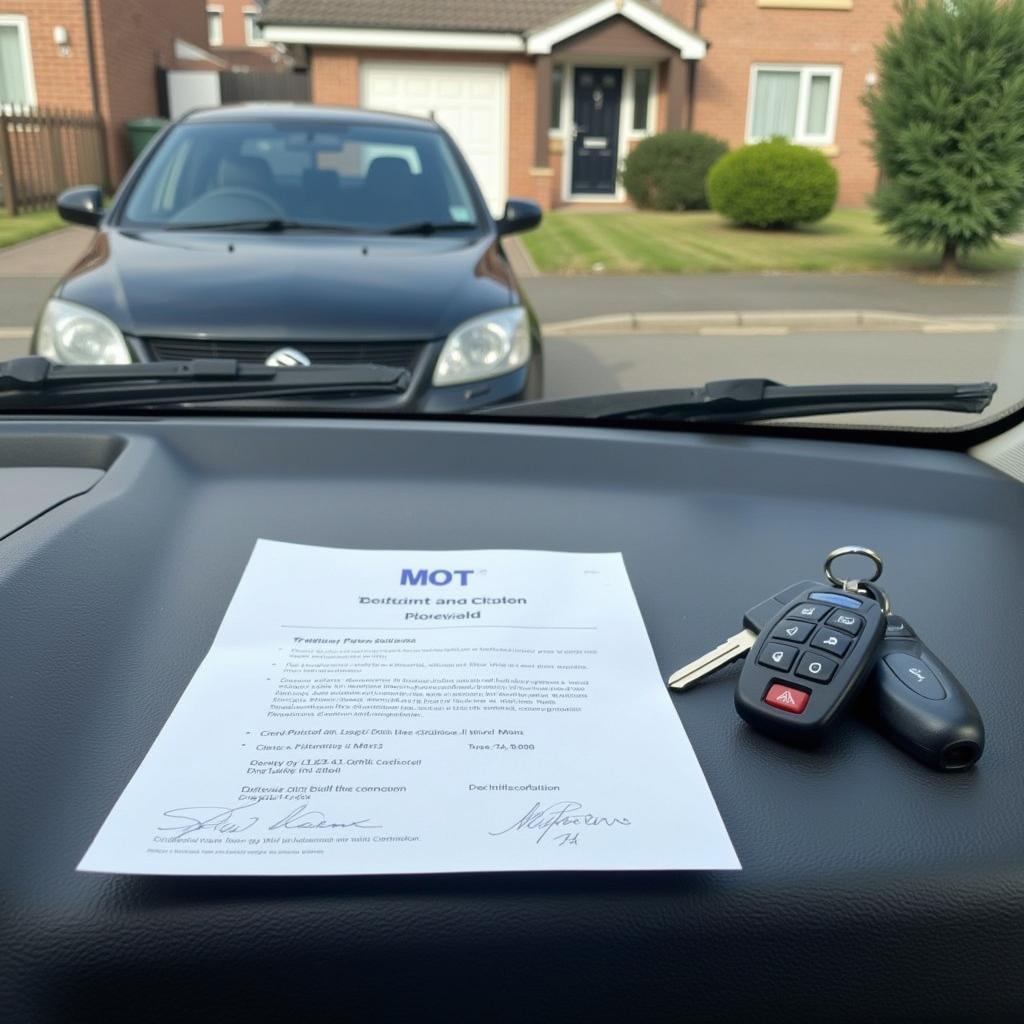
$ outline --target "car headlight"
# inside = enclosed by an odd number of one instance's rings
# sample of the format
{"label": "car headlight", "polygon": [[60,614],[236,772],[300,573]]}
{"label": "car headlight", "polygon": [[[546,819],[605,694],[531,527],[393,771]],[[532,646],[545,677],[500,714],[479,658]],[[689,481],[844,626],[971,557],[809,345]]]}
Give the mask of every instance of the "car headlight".
{"label": "car headlight", "polygon": [[36,329],[34,346],[36,353],[58,363],[96,365],[126,364],[132,362],[131,354],[121,331],[110,319],[92,309],[59,299],[50,299],[44,308]]}
{"label": "car headlight", "polygon": [[439,386],[456,385],[485,379],[505,374],[521,367],[528,361],[530,354],[530,333],[527,313],[523,307],[513,307],[494,311],[467,321],[453,331],[443,346],[433,374],[433,383]]}

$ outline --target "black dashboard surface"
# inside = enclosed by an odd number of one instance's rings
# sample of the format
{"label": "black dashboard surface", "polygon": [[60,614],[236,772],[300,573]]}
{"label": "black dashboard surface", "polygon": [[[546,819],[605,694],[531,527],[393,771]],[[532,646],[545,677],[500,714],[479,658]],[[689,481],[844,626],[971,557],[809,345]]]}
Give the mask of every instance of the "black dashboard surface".
{"label": "black dashboard surface", "polygon": [[[0,542],[0,675],[2,1016],[11,1021],[447,1019],[905,1021],[1024,1020],[1024,712],[1020,696],[1024,646],[1024,487],[961,454],[820,441],[486,424],[182,419],[0,424],[0,465],[105,469],[95,485],[19,528]],[[737,666],[674,700],[744,866],[740,873],[557,874],[281,879],[156,878],[77,874],[74,867],[201,662],[257,537],[344,547],[433,548],[512,547],[622,552],[660,665],[666,674],[738,630],[743,610],[794,580],[818,577],[823,554],[839,544],[863,543],[884,553],[886,586],[895,604],[971,691],[987,723],[987,752],[976,770],[949,776],[929,772],[854,719],[823,750],[794,751],[750,731],[731,707]]]}

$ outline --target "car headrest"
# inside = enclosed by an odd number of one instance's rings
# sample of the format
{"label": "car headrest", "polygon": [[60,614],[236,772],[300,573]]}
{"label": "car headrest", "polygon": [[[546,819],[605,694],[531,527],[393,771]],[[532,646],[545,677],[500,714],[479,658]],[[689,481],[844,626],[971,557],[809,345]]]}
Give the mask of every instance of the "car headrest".
{"label": "car headrest", "polygon": [[302,184],[304,189],[314,189],[321,190],[336,189],[339,184],[337,173],[331,170],[312,168],[308,168],[302,172]]}
{"label": "car headrest", "polygon": [[411,169],[408,162],[400,157],[377,157],[370,163],[366,176],[366,187],[377,193],[396,193],[401,194],[408,193],[412,188],[414,183]]}
{"label": "car headrest", "polygon": [[254,157],[230,156],[221,160],[218,176],[220,186],[250,188],[262,191],[273,190],[273,177],[269,166],[263,158]]}

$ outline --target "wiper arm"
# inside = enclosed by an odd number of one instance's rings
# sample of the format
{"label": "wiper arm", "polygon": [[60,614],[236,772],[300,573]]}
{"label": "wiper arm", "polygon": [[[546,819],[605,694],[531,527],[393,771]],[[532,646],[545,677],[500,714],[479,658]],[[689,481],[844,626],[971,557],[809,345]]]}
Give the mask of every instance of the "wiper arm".
{"label": "wiper arm", "polygon": [[230,359],[202,358],[185,361],[96,366],[54,364],[42,356],[26,356],[0,363],[0,411],[73,410],[100,408],[133,408],[230,400],[309,396],[356,397],[401,393],[408,389],[411,379],[408,370],[371,363],[349,365],[277,368]]}
{"label": "wiper arm", "polygon": [[388,229],[385,233],[389,235],[414,235],[418,234],[427,235],[437,233],[475,230],[478,225],[474,222],[445,222],[441,223],[428,221],[420,221]]}
{"label": "wiper arm", "polygon": [[171,231],[213,231],[230,230],[272,233],[299,230],[321,231],[348,234],[357,233],[357,229],[344,225],[326,224],[275,218],[214,222],[202,222],[172,223],[165,225],[164,230]]}
{"label": "wiper arm", "polygon": [[759,377],[716,381],[697,388],[650,390],[512,404],[481,410],[482,414],[560,419],[655,420],[690,422],[737,422],[883,410],[917,409],[980,413],[988,406],[998,385],[990,383],[947,384],[857,384],[789,386]]}

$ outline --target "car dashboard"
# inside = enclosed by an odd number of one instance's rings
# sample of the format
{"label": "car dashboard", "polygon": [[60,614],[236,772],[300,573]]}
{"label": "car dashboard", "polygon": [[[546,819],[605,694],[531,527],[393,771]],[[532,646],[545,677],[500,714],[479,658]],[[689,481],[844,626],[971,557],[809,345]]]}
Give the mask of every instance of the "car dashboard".
{"label": "car dashboard", "polygon": [[[0,1000],[10,1021],[280,1020],[435,1019],[903,1021],[1020,1020],[1024,1014],[1024,707],[1021,701],[1024,487],[964,453],[843,440],[467,421],[136,417],[104,420],[9,420],[0,425],[0,743],[6,779],[2,792],[3,963]],[[794,580],[817,578],[826,551],[853,542],[881,551],[892,603],[969,689],[987,724],[986,755],[969,772],[938,774],[913,761],[854,716],[819,750],[789,748],[750,730],[733,711],[737,665],[673,699],[743,865],[740,872],[547,873],[303,878],[140,877],[76,873],[76,864],[172,710],[210,644],[257,538],[351,548],[434,549],[507,548],[621,552],[663,675],[739,630],[744,610]],[[614,771],[615,749],[592,753]]]}

